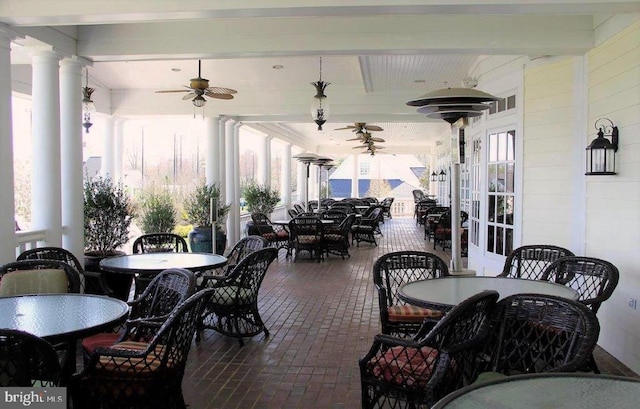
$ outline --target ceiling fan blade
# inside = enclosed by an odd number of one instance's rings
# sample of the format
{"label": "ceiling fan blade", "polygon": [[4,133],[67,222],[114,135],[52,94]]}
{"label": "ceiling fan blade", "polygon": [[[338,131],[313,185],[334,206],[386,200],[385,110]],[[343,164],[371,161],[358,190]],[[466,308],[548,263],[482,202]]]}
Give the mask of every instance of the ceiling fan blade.
{"label": "ceiling fan blade", "polygon": [[185,90],[163,90],[155,91],[155,93],[168,93],[185,92],[189,92],[192,90],[188,89],[183,89]]}
{"label": "ceiling fan blade", "polygon": [[220,87],[209,87],[205,90],[207,93],[216,94],[236,94],[237,92],[236,90],[228,88]]}
{"label": "ceiling fan blade", "polygon": [[234,98],[233,95],[227,94],[218,94],[206,92],[203,94],[209,97],[217,99],[229,100]]}
{"label": "ceiling fan blade", "polygon": [[197,96],[196,94],[192,92],[193,93],[186,94],[188,95],[183,96],[182,100],[188,100],[193,98]]}
{"label": "ceiling fan blade", "polygon": [[364,128],[365,129],[370,132],[371,131],[383,131],[383,128],[379,127],[380,126],[370,125],[365,125]]}
{"label": "ceiling fan blade", "polygon": [[381,138],[374,137],[370,137],[372,138],[367,139],[373,142],[385,142],[385,140]]}
{"label": "ceiling fan blade", "polygon": [[334,129],[336,130],[343,130],[354,129],[355,127],[350,125],[345,127],[339,128]]}

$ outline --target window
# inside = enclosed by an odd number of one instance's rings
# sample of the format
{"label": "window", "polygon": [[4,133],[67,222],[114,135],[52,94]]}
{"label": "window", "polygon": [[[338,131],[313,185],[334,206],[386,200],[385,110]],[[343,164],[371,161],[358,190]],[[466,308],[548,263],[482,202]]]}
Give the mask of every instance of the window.
{"label": "window", "polygon": [[367,161],[364,161],[360,162],[360,169],[359,176],[369,176],[370,172],[370,163]]}
{"label": "window", "polygon": [[482,192],[481,181],[481,148],[482,144],[480,139],[474,139],[472,143],[471,162],[469,165],[472,166],[471,179],[471,208],[469,212],[470,228],[469,240],[474,246],[479,246],[480,209],[480,200]]}
{"label": "window", "polygon": [[489,105],[488,115],[491,115],[495,114],[516,108],[516,100],[515,95],[511,95],[507,97],[499,99],[498,101],[490,102]]}
{"label": "window", "polygon": [[492,133],[488,137],[487,155],[488,153],[487,168],[487,252],[503,255],[507,255],[513,250],[514,208],[515,194],[514,189],[515,181],[514,177],[515,165],[515,131],[511,130],[507,132]]}

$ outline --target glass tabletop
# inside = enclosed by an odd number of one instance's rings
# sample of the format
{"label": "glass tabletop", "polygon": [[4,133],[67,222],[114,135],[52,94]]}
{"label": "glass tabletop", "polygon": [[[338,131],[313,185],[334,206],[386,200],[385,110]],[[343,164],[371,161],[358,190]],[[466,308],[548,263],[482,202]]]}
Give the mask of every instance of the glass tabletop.
{"label": "glass tabletop", "polygon": [[126,303],[117,299],[102,296],[75,294],[41,294],[37,295],[28,295],[0,298],[0,327],[25,331],[46,339],[50,341],[68,338],[80,338],[92,334],[101,332],[122,322],[126,319],[129,309]]}
{"label": "glass tabletop", "polygon": [[105,270],[111,272],[130,274],[136,273],[141,274],[155,274],[170,268],[183,268],[195,272],[216,268],[225,265],[228,260],[224,257],[216,254],[206,253],[178,253],[169,252],[165,253],[154,253],[136,254],[105,258],[100,263],[100,267]]}
{"label": "glass tabletop", "polygon": [[578,296],[576,291],[568,287],[559,284],[542,281],[497,277],[475,277],[464,276],[460,277],[447,277],[417,281],[406,284],[399,289],[398,295],[404,301],[414,305],[429,307],[454,306],[473,295],[486,290],[494,290],[498,292],[501,298],[516,294],[531,293],[553,295],[575,300]]}
{"label": "glass tabletop", "polygon": [[574,374],[541,374],[512,376],[493,381],[475,384],[459,390],[447,396],[434,405],[432,409],[492,409],[496,408],[505,409],[519,409],[523,408],[532,409],[599,409],[603,408],[634,409],[638,407],[640,400],[640,379],[580,373]]}

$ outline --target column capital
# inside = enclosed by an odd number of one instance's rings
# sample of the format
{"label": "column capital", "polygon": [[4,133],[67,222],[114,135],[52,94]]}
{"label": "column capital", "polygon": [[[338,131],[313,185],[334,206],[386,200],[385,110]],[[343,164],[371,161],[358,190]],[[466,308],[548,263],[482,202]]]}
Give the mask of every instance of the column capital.
{"label": "column capital", "polygon": [[234,126],[236,129],[237,130],[241,128],[244,124],[243,123],[238,121],[238,122],[235,123]]}
{"label": "column capital", "polygon": [[30,56],[33,62],[40,62],[55,61],[60,62],[65,56],[59,53],[49,46],[38,46],[36,47],[27,47],[29,56]]}

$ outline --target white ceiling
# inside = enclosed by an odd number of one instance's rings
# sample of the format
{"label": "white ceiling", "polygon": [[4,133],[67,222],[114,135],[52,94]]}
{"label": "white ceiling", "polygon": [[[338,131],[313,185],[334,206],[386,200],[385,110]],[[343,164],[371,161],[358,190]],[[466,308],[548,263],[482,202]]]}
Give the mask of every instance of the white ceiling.
{"label": "white ceiling", "polygon": [[[387,152],[402,153],[430,150],[437,136],[447,132],[448,125],[441,121],[429,121],[405,103],[431,90],[459,85],[486,55],[581,55],[593,46],[593,28],[601,13],[640,12],[640,1],[552,0],[487,0],[407,0],[401,2],[378,0],[271,1],[139,0],[135,1],[7,0],[0,2],[0,20],[21,35],[12,49],[13,81],[28,82],[30,67],[25,52],[31,44],[45,42],[67,55],[78,55],[93,63],[89,70],[90,83],[97,88],[94,99],[101,111],[124,117],[194,115],[193,106],[178,93],[156,94],[157,90],[179,89],[197,74],[197,59],[202,59],[202,76],[210,80],[210,85],[237,89],[234,101],[209,100],[203,114],[232,116],[251,126],[323,154],[352,152],[353,142],[345,142],[353,133],[333,130],[355,122],[365,122],[385,128],[374,135],[386,139]],[[323,132],[317,132],[308,110],[315,91],[310,83],[319,80],[319,60],[322,55],[322,79],[331,83],[326,91],[332,112]]]}

